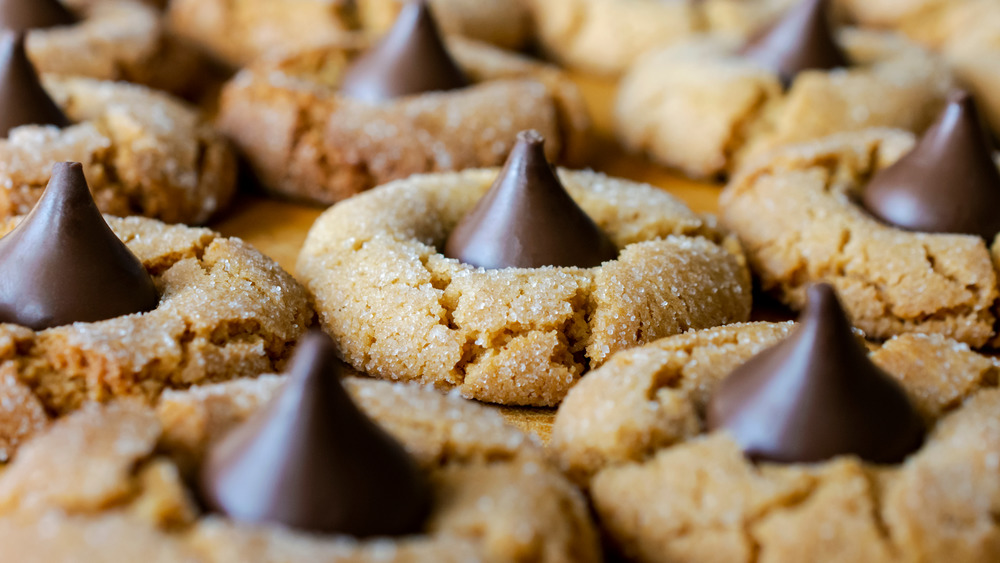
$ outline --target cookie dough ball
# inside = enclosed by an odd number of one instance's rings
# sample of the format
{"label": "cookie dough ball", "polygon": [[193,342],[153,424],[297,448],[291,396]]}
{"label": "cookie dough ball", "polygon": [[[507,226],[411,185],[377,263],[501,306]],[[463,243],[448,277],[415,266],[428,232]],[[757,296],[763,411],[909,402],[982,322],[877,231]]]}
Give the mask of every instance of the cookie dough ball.
{"label": "cookie dough ball", "polygon": [[6,139],[0,139],[0,218],[27,213],[42,194],[54,163],[66,161],[81,162],[98,206],[105,213],[122,216],[142,215],[173,223],[203,224],[228,205],[236,190],[236,167],[235,156],[227,141],[191,107],[169,95],[140,86],[78,78],[48,76],[44,86],[73,124],[65,127],[27,125],[13,129]]}
{"label": "cookie dough ball", "polygon": [[708,33],[745,38],[775,20],[785,9],[794,4],[794,0],[682,0],[672,1],[650,0],[527,0],[536,21],[538,40],[547,54],[564,65],[590,73],[614,75],[623,72],[641,55],[654,49],[686,40],[695,35]]}
{"label": "cookie dough ball", "polygon": [[[295,343],[314,319],[305,290],[274,262],[238,239],[227,239],[209,230],[167,225],[154,220],[134,217],[124,219],[106,216],[109,225],[151,275],[159,295],[159,304],[149,312],[117,317],[105,321],[73,324],[37,331],[15,324],[0,324],[0,445],[5,459],[19,442],[45,424],[50,416],[61,416],[87,405],[125,397],[151,403],[166,389],[269,373],[281,367]],[[0,222],[0,236],[9,233],[19,219]]]}
{"label": "cookie dough ball", "polygon": [[401,442],[430,480],[433,496],[431,512],[424,532],[397,538],[360,538],[299,532],[283,526],[241,524],[220,515],[200,513],[185,477],[200,462],[204,447],[250,416],[281,387],[281,376],[257,378],[166,393],[155,411],[127,403],[88,408],[54,424],[48,432],[27,445],[0,478],[0,534],[8,554],[24,560],[61,560],[65,553],[83,561],[174,561],[275,563],[293,561],[484,561],[599,562],[598,538],[582,496],[545,459],[540,446],[503,422],[499,415],[456,397],[446,397],[423,387],[349,378],[345,385],[362,411]]}
{"label": "cookie dough ball", "polygon": [[81,20],[75,24],[29,31],[27,42],[29,55],[39,72],[73,76],[82,76],[99,79],[134,82],[177,93],[190,93],[199,87],[204,74],[204,62],[194,49],[179,41],[167,30],[162,15],[155,7],[136,0],[89,1],[83,0],[66,0],[66,4],[73,8]]}
{"label": "cookie dough ball", "polygon": [[737,242],[715,226],[713,218],[695,215],[674,197],[658,189],[589,172],[561,171],[560,176],[569,194],[621,250],[617,259],[594,268],[479,269],[446,257],[439,251],[460,219],[478,202],[497,177],[499,169],[411,177],[340,203],[324,213],[313,226],[298,261],[298,273],[315,297],[322,324],[349,363],[368,374],[388,379],[429,383],[443,389],[458,388],[465,397],[502,404],[557,405],[585,371],[604,362],[615,351],[687,330],[747,320],[750,308],[750,283]]}
{"label": "cookie dough ball", "polygon": [[448,41],[449,51],[473,84],[466,88],[401,97],[382,103],[367,103],[338,93],[344,69],[364,50],[357,47],[326,46],[276,60],[262,60],[238,73],[223,91],[218,124],[236,143],[267,190],[284,196],[328,205],[386,182],[419,173],[438,172],[501,165],[520,130],[538,129],[548,141],[549,156],[562,162],[582,160],[590,121],[582,96],[574,84],[554,68],[477,43],[455,38]]}
{"label": "cookie dough ball", "polygon": [[976,236],[906,231],[878,221],[857,202],[869,179],[908,152],[916,144],[913,135],[904,131],[872,130],[833,136],[823,140],[784,149],[750,167],[731,182],[721,196],[720,204],[724,223],[740,234],[754,272],[759,276],[763,288],[794,308],[803,307],[806,287],[813,281],[827,281],[836,287],[855,324],[871,337],[882,339],[906,332],[938,333],[978,347],[990,343],[995,336],[997,290],[996,243]]}
{"label": "cookie dough ball", "polygon": [[953,81],[945,63],[899,35],[846,29],[840,35],[840,43],[852,61],[853,67],[828,71],[809,70],[799,73],[785,90],[778,76],[736,53],[739,42],[708,38],[695,40],[647,54],[623,78],[615,109],[617,130],[622,141],[632,150],[645,153],[660,163],[678,168],[693,177],[708,178],[729,174],[754,155],[785,144],[808,140],[843,131],[854,131],[873,126],[891,126],[919,132],[928,126],[941,108]]}
{"label": "cookie dough ball", "polygon": [[902,335],[869,353],[872,360],[902,383],[930,430],[924,445],[901,464],[876,466],[849,455],[814,464],[752,463],[726,433],[703,434],[706,403],[717,385],[732,369],[788,336],[793,324],[752,323],[692,332],[619,353],[573,388],[560,409],[553,429],[552,448],[562,466],[588,487],[601,526],[629,557],[645,562],[729,560],[733,561],[896,561],[933,560],[992,561],[999,553],[993,538],[1000,536],[991,508],[1000,502],[1000,478],[992,463],[1000,453],[1000,430],[995,423],[995,409],[1000,408],[1000,392],[992,388],[1000,366],[996,360],[971,351],[968,347],[938,335]]}

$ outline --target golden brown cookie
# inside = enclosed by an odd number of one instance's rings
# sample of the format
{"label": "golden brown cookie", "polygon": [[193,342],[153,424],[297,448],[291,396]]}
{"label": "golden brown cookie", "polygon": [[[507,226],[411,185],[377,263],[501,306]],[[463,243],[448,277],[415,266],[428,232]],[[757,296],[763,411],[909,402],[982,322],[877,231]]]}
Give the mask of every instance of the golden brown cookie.
{"label": "golden brown cookie", "polygon": [[144,215],[168,222],[203,223],[229,204],[236,190],[236,162],[228,142],[198,115],[197,111],[169,95],[140,86],[86,79],[49,76],[44,83],[48,91],[74,124],[65,128],[50,126],[21,126],[0,143],[0,218],[27,213],[39,198],[47,183],[53,163],[68,161],[82,162],[97,204],[103,212],[119,216]]}
{"label": "golden brown cookie", "polygon": [[618,74],[625,71],[639,56],[654,49],[686,40],[695,35],[706,33],[745,38],[775,20],[795,0],[683,0],[666,2],[659,0],[528,0],[536,23],[539,42],[548,55],[569,67],[596,74]]}
{"label": "golden brown cookie", "polygon": [[1000,405],[1000,393],[995,388],[1000,363],[942,336],[909,334],[897,337],[872,352],[870,358],[902,383],[931,429],[924,446],[900,465],[874,466],[850,455],[815,464],[751,463],[725,433],[703,434],[705,405],[717,383],[735,367],[788,335],[793,324],[754,323],[716,328],[668,338],[618,354],[574,388],[560,408],[553,431],[552,447],[562,466],[589,489],[603,527],[627,554],[639,561],[933,561],[937,560],[992,561],[1000,554],[1000,528],[992,515],[1000,500],[1000,476],[995,467],[1000,455],[1000,429],[994,416]]}
{"label": "golden brown cookie", "polygon": [[1000,131],[1000,95],[997,95],[1000,78],[1000,4],[992,0],[841,0],[854,20],[864,25],[896,29],[918,42],[938,51],[949,62],[962,85],[974,93],[989,117],[995,131]]}
{"label": "golden brown cookie", "polygon": [[474,84],[468,88],[410,96],[377,105],[341,96],[337,90],[345,66],[361,52],[356,48],[330,46],[307,51],[278,60],[262,60],[237,74],[223,92],[218,123],[241,149],[266,188],[284,196],[330,204],[389,181],[420,173],[450,171],[501,164],[513,145],[517,131],[536,128],[548,139],[549,156],[564,161],[578,159],[584,148],[590,121],[582,98],[576,86],[554,68],[466,40],[450,39],[449,50]]}
{"label": "golden brown cookie", "polygon": [[845,134],[780,150],[750,166],[727,186],[720,199],[723,222],[739,234],[754,272],[759,276],[762,287],[796,309],[803,307],[806,288],[811,282],[823,280],[835,286],[854,322],[870,337],[881,339],[908,332],[938,333],[975,346],[987,345],[996,335],[997,303],[996,244],[974,236],[910,232],[879,222],[856,202],[868,179],[909,151],[915,145],[912,133],[890,130],[871,130]]}
{"label": "golden brown cookie", "polygon": [[801,72],[785,91],[777,75],[736,54],[739,42],[708,38],[695,40],[650,53],[641,59],[623,79],[616,105],[616,127],[623,142],[633,150],[643,152],[661,163],[679,168],[691,176],[706,178],[733,172],[751,156],[785,144],[808,140],[843,131],[853,131],[868,127],[888,126],[920,131],[928,126],[941,108],[953,81],[945,63],[899,35],[846,29],[840,35],[840,42],[855,65],[849,69]]}
{"label": "golden brown cookie", "polygon": [[446,257],[439,251],[452,229],[488,189],[500,171],[489,169],[414,177],[387,185],[331,207],[313,225],[298,261],[299,276],[315,297],[323,326],[355,369],[386,379],[431,383],[440,388],[458,388],[464,396],[489,402],[526,405],[556,405],[587,368],[602,364],[615,351],[687,330],[746,320],[750,309],[750,283],[737,242],[715,226],[714,218],[695,215],[673,196],[655,188],[590,172],[561,171],[560,176],[570,195],[621,250],[618,258],[595,268],[479,269]]}
{"label": "golden brown cookie", "polygon": [[7,554],[24,561],[63,561],[70,556],[81,563],[133,561],[144,551],[143,560],[270,563],[329,561],[485,561],[591,562],[600,560],[596,536],[581,495],[544,458],[539,447],[521,433],[505,425],[499,415],[455,397],[444,397],[430,389],[368,380],[347,380],[347,387],[363,410],[404,445],[431,479],[434,501],[425,533],[399,538],[360,539],[302,533],[280,526],[240,524],[221,516],[201,513],[184,478],[184,462],[199,463],[203,445],[242,421],[279,388],[283,378],[267,376],[165,394],[156,412],[127,403],[87,408],[55,424],[49,432],[28,444],[0,478],[0,532]]}
{"label": "golden brown cookie", "polygon": [[187,93],[198,87],[204,73],[204,63],[196,51],[175,38],[167,30],[162,16],[156,8],[137,0],[109,0],[105,1],[65,0],[67,4],[80,16],[81,21],[73,25],[33,30],[28,34],[27,45],[29,56],[39,72],[73,76],[84,76],[104,80],[120,80],[144,84],[155,88],[181,93]]}
{"label": "golden brown cookie", "polygon": [[[293,345],[312,321],[313,315],[305,290],[275,263],[238,239],[228,239],[206,229],[171,226],[149,219],[105,217],[112,228],[152,275],[161,299],[157,308],[149,312],[90,323],[77,323],[36,332],[16,324],[0,324],[0,387],[3,397],[0,413],[0,444],[6,459],[19,441],[45,424],[49,415],[63,415],[91,402],[105,402],[122,396],[152,402],[163,390],[272,372],[282,366]],[[5,234],[15,225],[16,219],[0,223],[0,234]]]}
{"label": "golden brown cookie", "polygon": [[[172,29],[200,46],[216,58],[234,67],[243,66],[264,55],[289,54],[359,34],[378,36],[387,30],[398,14],[404,0],[361,0],[349,2],[337,0],[175,0],[169,4],[168,16]],[[520,0],[429,0],[442,29],[446,32],[512,49],[523,47],[531,36],[531,20]]]}

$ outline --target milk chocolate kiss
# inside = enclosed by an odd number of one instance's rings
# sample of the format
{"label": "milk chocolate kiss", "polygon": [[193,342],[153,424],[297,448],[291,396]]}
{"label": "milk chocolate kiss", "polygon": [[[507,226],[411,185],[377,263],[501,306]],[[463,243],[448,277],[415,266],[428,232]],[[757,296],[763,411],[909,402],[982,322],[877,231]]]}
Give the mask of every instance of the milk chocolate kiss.
{"label": "milk chocolate kiss", "polygon": [[514,267],[533,268],[547,266],[592,268],[617,257],[618,250],[607,236],[567,193],[544,154],[544,139],[535,131],[525,131],[518,135],[517,142],[497,180],[472,210],[461,220],[448,239],[445,248],[445,255],[475,266],[491,269]]}
{"label": "milk chocolate kiss", "polygon": [[0,29],[16,31],[25,31],[38,28],[46,28],[74,24],[79,20],[57,0],[0,0]]}
{"label": "milk chocolate kiss", "polygon": [[54,166],[49,184],[34,208],[18,227],[0,240],[0,322],[14,323],[38,330],[79,322],[93,322],[154,309],[160,301],[154,283],[140,261],[110,229],[96,206],[79,163],[59,163]]}
{"label": "milk chocolate kiss", "polygon": [[862,194],[862,203],[874,216],[890,224],[909,230],[939,233],[955,233],[977,235],[991,242],[1000,230],[1000,173],[994,161],[990,138],[980,119],[975,103],[969,93],[961,92],[952,96],[944,111],[911,152],[873,177]]}
{"label": "milk chocolate kiss", "polygon": [[412,0],[405,5],[392,28],[379,43],[353,63],[345,73],[339,89],[342,93],[353,98],[368,102],[375,103],[399,97],[427,92],[457,89],[468,86],[470,82],[449,53],[443,41],[438,27],[425,0]]}
{"label": "milk chocolate kiss", "polygon": [[341,366],[329,337],[316,331],[303,338],[293,358],[286,385],[275,398],[211,449],[201,472],[202,496],[208,506],[240,522],[276,523],[311,532],[360,536],[397,535],[421,532],[430,506],[430,494],[426,481],[405,449],[357,408],[338,379]]}
{"label": "milk chocolate kiss", "polygon": [[12,128],[32,124],[64,127],[71,124],[63,112],[52,100],[41,84],[37,73],[26,55],[23,33],[5,32],[0,35],[0,134],[7,136]]}
{"label": "milk chocolate kiss", "polygon": [[827,0],[804,0],[794,8],[778,23],[750,41],[741,51],[743,55],[778,73],[786,88],[800,71],[812,69],[824,70],[850,66],[849,60],[837,43],[833,35],[833,28],[829,18],[829,9]]}
{"label": "milk chocolate kiss", "polygon": [[850,324],[831,285],[817,284],[808,289],[809,304],[799,320],[801,324],[786,340],[754,357],[733,372],[718,387],[708,405],[707,420],[709,430],[725,429],[752,459],[792,463],[819,462],[836,456],[853,454],[873,463],[896,463],[919,447],[923,439],[924,427],[905,392],[895,380],[871,362],[864,348],[852,333]]}

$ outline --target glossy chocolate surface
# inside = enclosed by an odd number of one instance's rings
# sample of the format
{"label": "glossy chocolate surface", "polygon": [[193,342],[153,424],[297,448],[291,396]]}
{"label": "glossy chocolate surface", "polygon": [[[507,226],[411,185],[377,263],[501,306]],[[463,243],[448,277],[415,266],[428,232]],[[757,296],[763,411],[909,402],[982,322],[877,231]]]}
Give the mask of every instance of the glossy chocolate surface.
{"label": "glossy chocolate surface", "polygon": [[469,85],[470,81],[449,53],[429,7],[425,0],[415,0],[405,5],[392,28],[378,44],[357,59],[346,71],[341,82],[340,90],[344,95],[370,103],[378,103],[401,97],[429,92],[459,89]]}
{"label": "glossy chocolate surface", "polygon": [[993,158],[993,150],[988,131],[981,120],[974,101],[968,93],[961,92],[953,95],[944,111],[911,152],[873,177],[862,193],[862,203],[874,216],[887,223],[908,230],[937,233],[955,233],[977,235],[991,243],[1000,230],[1000,172]]}
{"label": "glossy chocolate surface", "polygon": [[829,15],[829,2],[825,0],[804,0],[791,10],[782,20],[750,41],[741,51],[744,56],[777,73],[786,88],[799,72],[812,69],[825,70],[850,66],[849,59],[836,41]]}
{"label": "glossy chocolate surface", "polygon": [[59,163],[54,166],[50,181],[40,200],[20,225],[0,240],[0,322],[14,323],[38,330],[80,322],[93,322],[154,309],[160,301],[155,285],[140,261],[112,231],[96,206],[79,163]]}
{"label": "glossy chocolate surface", "polygon": [[754,357],[732,372],[716,389],[707,408],[707,425],[710,430],[724,430],[731,435],[750,459],[791,463],[820,462],[836,456],[853,454],[873,463],[897,463],[923,443],[924,426],[906,393],[897,381],[871,362],[864,347],[852,332],[850,323],[832,287],[818,283],[808,289],[809,304],[799,320],[800,324],[786,340]]}
{"label": "glossy chocolate surface", "polygon": [[202,497],[208,506],[238,521],[253,523],[276,523],[300,530],[332,534],[348,534],[356,536],[399,535],[421,532],[430,506],[430,492],[425,478],[403,447],[358,409],[340,382],[341,366],[329,337],[314,330],[303,339],[293,357],[286,384],[275,398],[211,449],[201,472]]}
{"label": "glossy chocolate surface", "polygon": [[64,127],[70,124],[69,120],[44,89],[32,64],[28,59],[25,51],[23,33],[5,32],[0,35],[0,133],[6,137],[11,129],[24,125],[53,125]]}
{"label": "glossy chocolate surface", "polygon": [[618,248],[568,194],[545,155],[543,138],[534,130],[519,133],[518,140],[497,180],[479,202],[456,226],[446,243],[444,255],[475,266],[491,269],[514,267],[529,268],[552,266],[589,268],[617,258]]}

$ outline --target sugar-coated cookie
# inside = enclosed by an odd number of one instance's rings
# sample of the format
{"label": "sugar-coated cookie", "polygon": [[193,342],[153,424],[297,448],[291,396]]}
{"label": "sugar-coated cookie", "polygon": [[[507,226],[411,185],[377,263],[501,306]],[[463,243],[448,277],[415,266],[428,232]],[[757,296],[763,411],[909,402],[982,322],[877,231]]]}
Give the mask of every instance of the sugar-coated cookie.
{"label": "sugar-coated cookie", "polygon": [[459,388],[465,397],[506,404],[555,405],[588,368],[601,364],[615,351],[686,330],[746,320],[750,309],[750,286],[738,243],[707,218],[694,214],[677,199],[655,188],[590,172],[560,171],[560,178],[571,197],[610,238],[619,250],[617,258],[595,267],[482,269],[442,254],[451,232],[498,178],[498,169],[416,176],[386,185],[331,207],[313,225],[298,262],[298,274],[315,297],[321,322],[349,363],[368,374],[388,379],[432,383],[441,388]]}

